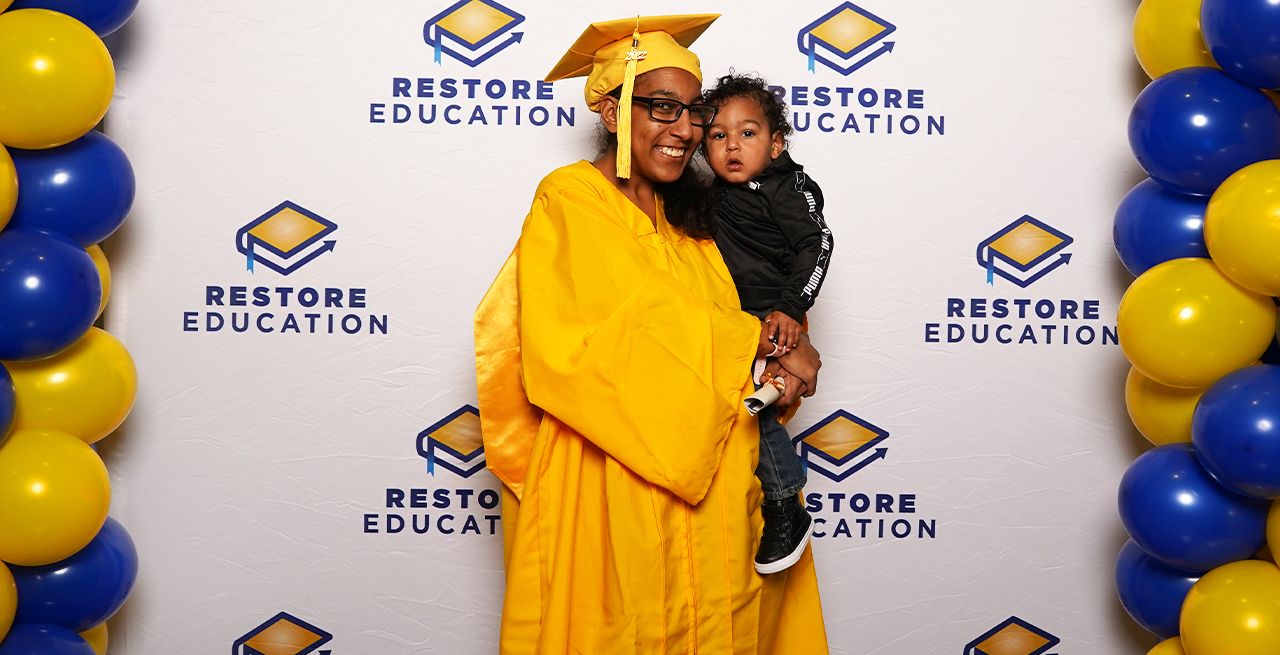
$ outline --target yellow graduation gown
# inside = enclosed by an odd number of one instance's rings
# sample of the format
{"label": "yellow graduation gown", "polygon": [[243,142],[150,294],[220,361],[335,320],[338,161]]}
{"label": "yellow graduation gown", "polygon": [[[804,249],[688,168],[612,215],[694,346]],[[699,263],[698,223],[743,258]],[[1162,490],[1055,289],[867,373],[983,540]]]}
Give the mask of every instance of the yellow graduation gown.
{"label": "yellow graduation gown", "polygon": [[786,572],[761,578],[751,563],[760,530],[760,487],[753,473],[759,443],[758,422],[741,409],[759,333],[758,319],[740,311],[734,285],[713,242],[685,238],[660,217],[657,226],[585,160],[554,171],[541,182],[516,247],[476,312],[476,344],[479,402],[488,467],[502,480],[506,585],[501,634],[501,654],[820,654],[828,651],[811,553]]}

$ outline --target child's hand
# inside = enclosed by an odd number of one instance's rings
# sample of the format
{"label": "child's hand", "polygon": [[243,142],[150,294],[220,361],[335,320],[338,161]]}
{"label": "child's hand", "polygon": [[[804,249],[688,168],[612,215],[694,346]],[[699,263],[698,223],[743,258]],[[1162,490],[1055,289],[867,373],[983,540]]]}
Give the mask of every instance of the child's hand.
{"label": "child's hand", "polygon": [[801,325],[789,316],[784,313],[775,310],[767,315],[765,319],[766,329],[770,337],[775,343],[789,351],[798,346],[801,329]]}
{"label": "child's hand", "polygon": [[773,323],[769,323],[761,318],[761,328],[758,345],[757,353],[757,357],[763,357],[768,358],[777,357],[787,353],[789,350],[782,341],[777,338],[777,325]]}

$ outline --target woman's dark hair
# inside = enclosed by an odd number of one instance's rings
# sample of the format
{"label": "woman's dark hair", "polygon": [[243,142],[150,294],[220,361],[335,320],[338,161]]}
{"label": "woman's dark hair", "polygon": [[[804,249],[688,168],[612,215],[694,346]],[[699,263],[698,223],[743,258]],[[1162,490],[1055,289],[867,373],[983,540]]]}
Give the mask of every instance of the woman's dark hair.
{"label": "woman's dark hair", "polygon": [[785,143],[794,130],[787,118],[787,108],[785,102],[770,90],[767,81],[757,76],[736,74],[732,72],[718,79],[715,86],[704,94],[704,101],[718,108],[722,107],[728,100],[735,98],[745,98],[755,101],[764,113],[771,132],[782,136]]}
{"label": "woman's dark hair", "polygon": [[[684,234],[695,239],[709,239],[714,237],[714,221],[710,212],[710,175],[696,168],[694,159],[684,170],[679,178],[670,183],[656,183],[655,187],[663,202],[663,209],[667,222]],[[599,153],[603,153],[617,146],[617,135],[605,128],[603,121],[598,124],[594,140]],[[615,91],[612,95],[619,96],[621,91]]]}

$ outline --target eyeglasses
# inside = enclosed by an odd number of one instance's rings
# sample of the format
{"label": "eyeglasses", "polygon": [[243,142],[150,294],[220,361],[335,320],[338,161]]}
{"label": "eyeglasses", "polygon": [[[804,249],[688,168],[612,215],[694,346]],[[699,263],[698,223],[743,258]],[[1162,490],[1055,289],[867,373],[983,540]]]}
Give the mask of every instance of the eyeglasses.
{"label": "eyeglasses", "polygon": [[655,121],[665,123],[674,123],[679,120],[686,108],[690,113],[690,122],[693,126],[702,127],[707,127],[713,122],[718,110],[714,105],[702,103],[687,104],[668,98],[633,96],[633,102],[647,104],[650,118]]}

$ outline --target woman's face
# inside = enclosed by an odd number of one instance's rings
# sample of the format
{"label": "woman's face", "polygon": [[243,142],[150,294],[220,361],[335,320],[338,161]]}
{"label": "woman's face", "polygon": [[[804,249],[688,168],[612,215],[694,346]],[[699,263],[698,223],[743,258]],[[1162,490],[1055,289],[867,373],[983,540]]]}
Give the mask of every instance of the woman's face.
{"label": "woman's face", "polygon": [[[663,123],[651,119],[647,104],[636,101],[632,107],[632,136],[631,141],[632,179],[638,178],[660,183],[671,182],[679,178],[688,164],[703,136],[703,128],[692,125],[689,111],[685,110],[674,123]],[[638,76],[635,81],[634,96],[665,98],[691,105],[701,97],[700,83],[693,74],[679,68],[660,68]],[[629,108],[618,107],[620,111]]]}

